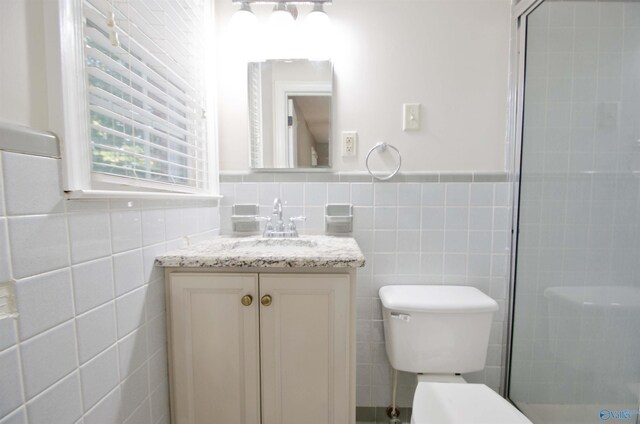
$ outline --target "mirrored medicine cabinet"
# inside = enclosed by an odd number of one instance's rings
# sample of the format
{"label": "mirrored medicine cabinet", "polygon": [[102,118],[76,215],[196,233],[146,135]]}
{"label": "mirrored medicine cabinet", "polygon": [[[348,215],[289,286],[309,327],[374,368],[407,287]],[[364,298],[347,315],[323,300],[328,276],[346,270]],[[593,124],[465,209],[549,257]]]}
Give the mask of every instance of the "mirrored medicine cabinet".
{"label": "mirrored medicine cabinet", "polygon": [[331,61],[287,60],[269,60],[262,62],[252,62],[248,64],[249,124],[250,162],[252,169],[260,170],[275,169],[331,169],[333,69]]}

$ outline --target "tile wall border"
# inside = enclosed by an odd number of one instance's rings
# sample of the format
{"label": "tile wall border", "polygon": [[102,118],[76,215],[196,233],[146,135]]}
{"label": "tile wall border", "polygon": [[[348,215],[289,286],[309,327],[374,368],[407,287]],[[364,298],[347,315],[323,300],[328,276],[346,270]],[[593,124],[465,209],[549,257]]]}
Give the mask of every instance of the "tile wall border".
{"label": "tile wall border", "polygon": [[56,158],[60,158],[60,149],[58,137],[52,133],[38,130],[23,126],[0,121],[0,151],[4,151]]}
{"label": "tile wall border", "polygon": [[400,173],[390,180],[380,181],[374,180],[367,172],[288,172],[220,172],[220,183],[241,183],[245,182],[258,183],[314,182],[357,183],[384,183],[388,182],[395,183],[435,183],[476,182],[497,183],[510,181],[509,173],[505,172],[418,172]]}

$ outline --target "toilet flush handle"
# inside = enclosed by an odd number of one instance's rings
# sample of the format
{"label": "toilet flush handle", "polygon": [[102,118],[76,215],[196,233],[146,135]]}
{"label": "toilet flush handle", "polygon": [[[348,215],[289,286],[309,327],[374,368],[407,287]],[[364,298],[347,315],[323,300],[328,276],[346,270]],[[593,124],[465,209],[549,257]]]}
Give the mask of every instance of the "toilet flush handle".
{"label": "toilet flush handle", "polygon": [[411,321],[411,316],[408,314],[393,312],[390,313],[392,319],[397,319],[402,321],[409,322]]}

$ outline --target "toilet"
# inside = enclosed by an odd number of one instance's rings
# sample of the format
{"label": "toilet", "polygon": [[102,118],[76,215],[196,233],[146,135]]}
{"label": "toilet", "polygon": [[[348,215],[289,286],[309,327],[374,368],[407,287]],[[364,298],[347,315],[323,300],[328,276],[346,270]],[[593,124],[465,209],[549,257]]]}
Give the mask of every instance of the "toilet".
{"label": "toilet", "polygon": [[383,286],[378,293],[382,303],[386,351],[391,364],[397,370],[418,374],[418,383],[413,401],[411,424],[532,424],[529,420],[511,404],[484,384],[469,384],[460,374],[483,370],[485,364],[493,313],[498,310],[498,303],[474,287],[458,286],[397,286]]}

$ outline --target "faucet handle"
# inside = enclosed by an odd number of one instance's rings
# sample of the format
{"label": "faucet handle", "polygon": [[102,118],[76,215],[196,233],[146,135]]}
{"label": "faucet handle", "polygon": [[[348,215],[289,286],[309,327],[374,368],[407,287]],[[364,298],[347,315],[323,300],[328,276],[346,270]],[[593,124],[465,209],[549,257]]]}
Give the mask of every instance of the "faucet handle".
{"label": "faucet handle", "polygon": [[295,222],[302,222],[306,221],[306,217],[304,216],[298,216],[296,217],[290,217],[289,220],[288,231],[293,234],[291,235],[294,237],[298,237],[298,232],[296,227]]}
{"label": "faucet handle", "polygon": [[266,222],[265,228],[263,232],[263,236],[267,233],[274,230],[273,229],[272,219],[271,217],[257,216],[252,217],[254,218],[255,222]]}

